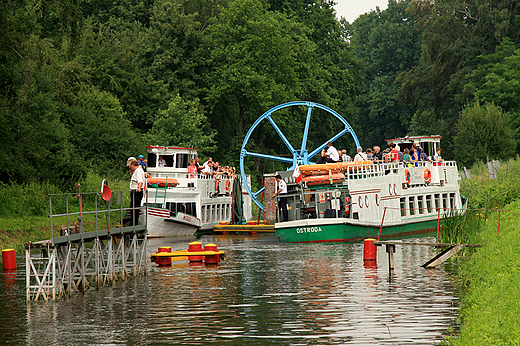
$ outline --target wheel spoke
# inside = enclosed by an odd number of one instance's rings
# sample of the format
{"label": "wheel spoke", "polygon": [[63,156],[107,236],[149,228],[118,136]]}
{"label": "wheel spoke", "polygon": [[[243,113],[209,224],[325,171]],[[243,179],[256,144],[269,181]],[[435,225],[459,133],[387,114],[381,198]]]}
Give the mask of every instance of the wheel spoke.
{"label": "wheel spoke", "polygon": [[242,153],[242,155],[247,156],[249,156],[261,158],[278,161],[283,162],[288,164],[292,164],[293,162],[293,158],[288,158],[276,156],[272,155],[249,152],[245,150],[243,150]]}
{"label": "wheel spoke", "polygon": [[291,144],[287,139],[280,129],[271,117],[270,114],[267,118],[279,136],[292,154],[295,155],[295,150]]}
{"label": "wheel spoke", "polygon": [[312,105],[309,105],[308,108],[306,120],[306,122],[304,130],[304,134],[302,140],[301,148],[301,152],[304,152],[306,149],[308,134],[310,124],[311,114],[313,107]]}

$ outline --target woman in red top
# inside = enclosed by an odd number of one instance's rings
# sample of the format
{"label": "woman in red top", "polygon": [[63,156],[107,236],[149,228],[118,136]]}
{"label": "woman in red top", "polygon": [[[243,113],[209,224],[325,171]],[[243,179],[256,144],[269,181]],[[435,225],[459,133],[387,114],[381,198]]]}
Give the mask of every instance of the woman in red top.
{"label": "woman in red top", "polygon": [[398,156],[398,150],[396,149],[396,145],[392,142],[390,142],[389,145],[390,149],[391,147],[390,160],[391,162],[395,162],[399,161]]}
{"label": "woman in red top", "polygon": [[[190,165],[188,167],[188,172],[197,174],[198,173],[196,164],[196,160],[195,159],[191,159],[193,160],[190,160]],[[189,176],[191,177],[189,178],[194,178],[195,176],[193,174]]]}

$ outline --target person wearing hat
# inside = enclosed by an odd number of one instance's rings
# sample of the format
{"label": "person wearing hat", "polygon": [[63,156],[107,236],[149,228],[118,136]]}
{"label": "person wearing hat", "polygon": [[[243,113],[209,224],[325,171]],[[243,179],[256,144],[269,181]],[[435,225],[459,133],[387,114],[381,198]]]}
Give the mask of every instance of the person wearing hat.
{"label": "person wearing hat", "polygon": [[141,167],[142,167],[143,171],[146,171],[147,167],[147,163],[146,163],[143,155],[139,155],[139,160],[138,162]]}
{"label": "person wearing hat", "polygon": [[139,218],[139,210],[143,196],[143,191],[145,184],[145,174],[141,166],[138,161],[133,158],[129,158],[127,161],[127,166],[129,167],[131,174],[130,186],[129,186],[131,194],[131,212],[133,225],[137,225]]}
{"label": "person wearing hat", "polygon": [[[273,198],[275,198],[280,194],[286,194],[287,192],[287,185],[280,175],[276,175],[276,180],[278,183],[278,189],[274,195],[273,194]],[[281,211],[282,211],[283,217],[283,221],[287,221],[288,219],[287,198],[287,197],[283,196],[285,197],[280,197],[279,200],[278,206]]]}

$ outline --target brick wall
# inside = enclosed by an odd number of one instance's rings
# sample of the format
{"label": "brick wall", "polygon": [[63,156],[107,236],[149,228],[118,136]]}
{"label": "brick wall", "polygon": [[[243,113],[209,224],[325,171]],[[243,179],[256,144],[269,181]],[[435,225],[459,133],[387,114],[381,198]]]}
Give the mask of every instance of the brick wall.
{"label": "brick wall", "polygon": [[276,191],[276,180],[275,178],[276,174],[264,174],[265,198],[265,205],[266,209],[265,213],[266,221],[270,224],[274,224],[276,219],[277,205],[277,199],[272,197]]}

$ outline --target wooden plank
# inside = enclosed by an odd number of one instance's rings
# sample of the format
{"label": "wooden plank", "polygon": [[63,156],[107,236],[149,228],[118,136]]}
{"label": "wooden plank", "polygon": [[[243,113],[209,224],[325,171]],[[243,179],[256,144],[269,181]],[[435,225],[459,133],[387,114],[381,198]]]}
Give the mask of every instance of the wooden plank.
{"label": "wooden plank", "polygon": [[407,245],[428,246],[440,248],[446,248],[455,246],[460,245],[464,245],[464,247],[482,247],[482,245],[476,244],[453,244],[445,243],[423,242],[415,242],[395,241],[373,241],[373,245],[378,246],[390,244],[397,245]]}
{"label": "wooden plank", "polygon": [[452,256],[456,254],[465,247],[467,247],[463,244],[458,244],[448,248],[424,264],[423,263],[422,267],[427,268],[433,268],[444,262],[446,260]]}

